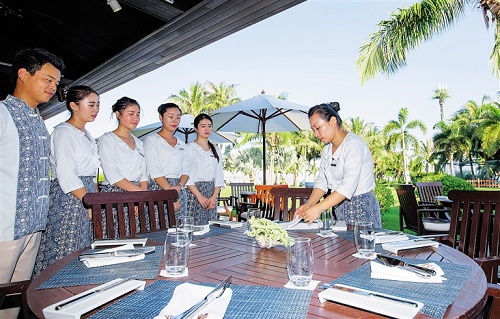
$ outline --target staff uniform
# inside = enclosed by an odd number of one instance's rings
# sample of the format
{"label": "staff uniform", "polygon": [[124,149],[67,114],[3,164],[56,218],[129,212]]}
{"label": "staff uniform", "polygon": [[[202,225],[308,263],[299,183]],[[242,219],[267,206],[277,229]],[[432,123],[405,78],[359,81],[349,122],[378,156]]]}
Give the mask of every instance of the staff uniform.
{"label": "staff uniform", "polygon": [[[224,187],[224,179],[222,163],[222,155],[219,148],[215,146],[216,151],[219,157],[218,162],[211,150],[205,151],[196,142],[192,142],[187,145],[186,154],[186,163],[189,173],[189,178],[186,185],[195,185],[202,195],[208,198],[212,196],[215,187]],[[196,225],[203,225],[208,224],[209,220],[213,220],[217,219],[217,215],[216,208],[210,210],[202,208],[196,196],[187,189],[188,207],[188,215],[194,217],[194,221]]]}
{"label": "staff uniform", "polygon": [[[135,146],[133,150],[122,139],[112,132],[107,132],[100,137],[98,141],[98,150],[105,179],[103,185],[102,192],[119,192],[123,190],[113,184],[125,179],[139,186],[140,182],[149,181],[148,174],[144,153],[143,143],[139,139],[132,135],[135,142]],[[115,233],[117,234],[118,224],[115,211],[114,216]],[[103,230],[105,234],[105,224],[106,226],[105,214],[103,213]],[[128,228],[126,233],[129,233]]]}
{"label": "staff uniform", "polygon": [[373,190],[375,186],[373,171],[373,162],[369,148],[363,139],[354,133],[348,132],[343,141],[332,156],[332,144],[330,143],[325,146],[322,153],[319,173],[314,186],[315,188],[319,188],[326,192],[330,191],[336,191],[346,197],[344,201],[335,206],[335,212],[340,219],[352,224],[356,221],[372,221],[375,227],[381,227],[381,222],[380,207]]}
{"label": "staff uniform", "polygon": [[[0,221],[0,283],[4,283],[30,279],[40,240],[40,231],[45,228],[49,203],[49,171],[50,137],[42,118],[37,108],[33,109],[22,100],[8,94],[6,99],[0,103]],[[2,309],[0,316],[12,316]],[[19,309],[15,308],[16,315]]]}
{"label": "staff uniform", "polygon": [[81,131],[69,123],[63,122],[56,126],[51,136],[51,151],[50,160],[52,168],[52,178],[50,192],[50,203],[47,228],[43,233],[34,271],[35,275],[53,263],[71,253],[91,245],[92,240],[92,225],[88,218],[88,212],[81,201],[70,192],[85,187],[88,192],[96,192],[96,173],[100,163],[96,142],[87,130]]}
{"label": "staff uniform", "polygon": [[[159,190],[163,189],[153,180],[163,175],[171,186],[175,186],[179,184],[181,175],[188,175],[187,169],[184,164],[186,144],[178,138],[175,146],[173,147],[163,138],[159,134],[154,134],[147,137],[144,141],[145,158],[150,176],[152,180],[148,186],[149,190]],[[180,210],[176,212],[176,216],[187,215],[187,198],[185,189],[182,189],[179,195],[181,206]]]}

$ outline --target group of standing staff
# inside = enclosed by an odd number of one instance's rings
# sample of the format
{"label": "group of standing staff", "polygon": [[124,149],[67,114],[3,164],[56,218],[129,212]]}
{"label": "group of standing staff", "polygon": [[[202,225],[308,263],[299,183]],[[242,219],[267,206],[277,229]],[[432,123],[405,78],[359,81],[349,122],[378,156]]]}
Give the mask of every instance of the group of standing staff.
{"label": "group of standing staff", "polygon": [[[14,87],[13,93],[0,103],[0,218],[0,283],[26,280],[56,261],[73,252],[89,246],[92,240],[92,217],[82,203],[85,194],[98,191],[96,173],[98,167],[102,167],[105,178],[101,191],[105,192],[174,189],[179,193],[179,201],[174,204],[176,215],[194,216],[195,224],[206,224],[217,217],[216,202],[220,188],[224,186],[221,151],[208,140],[212,130],[212,119],[207,114],[199,114],[193,122],[197,135],[196,141],[186,144],[175,137],[174,133],[180,123],[181,109],[174,103],[161,104],[158,108],[162,129],[158,134],[148,136],[143,143],[130,133],[138,126],[140,119],[140,106],[136,100],[126,97],[119,99],[111,108],[119,124],[115,130],[104,134],[97,143],[84,127],[95,119],[100,109],[99,94],[88,86],[72,86],[66,94],[66,104],[71,118],[55,127],[50,137],[37,108],[39,104],[48,102],[56,92],[64,65],[61,59],[41,49],[28,49],[17,52],[13,62],[11,76]],[[314,221],[322,211],[334,206],[339,218],[352,223],[356,221],[372,221],[375,227],[381,227],[379,205],[374,193],[373,161],[368,147],[360,137],[341,128],[340,107],[336,102],[317,105],[309,109],[309,122],[317,138],[325,144],[321,159],[320,171],[311,195],[307,202],[296,210],[295,215],[308,222]],[[19,307],[0,311],[0,318],[17,318]],[[52,169],[52,182],[48,173]]]}

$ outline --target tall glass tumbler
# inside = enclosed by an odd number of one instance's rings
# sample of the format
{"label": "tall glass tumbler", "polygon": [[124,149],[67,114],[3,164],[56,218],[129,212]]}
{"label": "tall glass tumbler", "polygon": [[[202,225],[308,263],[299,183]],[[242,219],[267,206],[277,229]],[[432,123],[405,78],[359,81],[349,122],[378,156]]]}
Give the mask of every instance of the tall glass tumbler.
{"label": "tall glass tumbler", "polygon": [[182,274],[186,269],[189,256],[189,248],[188,237],[186,233],[178,232],[167,233],[166,239],[164,245],[164,259],[165,269],[168,274]]}
{"label": "tall glass tumbler", "polygon": [[375,250],[375,234],[373,224],[372,222],[356,222],[354,228],[354,236],[356,248],[359,255],[363,257],[370,257],[374,256]]}
{"label": "tall glass tumbler", "polygon": [[177,219],[176,224],[176,228],[177,232],[181,232],[186,234],[187,235],[189,244],[193,243],[192,242],[193,234],[195,226],[194,223],[194,219],[193,217],[185,216],[178,216]]}
{"label": "tall glass tumbler", "polygon": [[312,278],[313,272],[314,260],[313,251],[311,243],[311,239],[299,237],[294,239],[294,242],[291,246],[287,247],[286,255],[288,276],[291,282],[296,286],[307,286],[310,282]]}

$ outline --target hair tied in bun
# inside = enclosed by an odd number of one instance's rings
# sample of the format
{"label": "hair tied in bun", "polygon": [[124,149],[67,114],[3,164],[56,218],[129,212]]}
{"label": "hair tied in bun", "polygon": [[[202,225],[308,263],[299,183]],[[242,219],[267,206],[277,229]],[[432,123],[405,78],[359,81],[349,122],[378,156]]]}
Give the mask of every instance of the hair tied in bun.
{"label": "hair tied in bun", "polygon": [[328,104],[333,110],[337,112],[340,111],[340,104],[337,102],[329,102]]}

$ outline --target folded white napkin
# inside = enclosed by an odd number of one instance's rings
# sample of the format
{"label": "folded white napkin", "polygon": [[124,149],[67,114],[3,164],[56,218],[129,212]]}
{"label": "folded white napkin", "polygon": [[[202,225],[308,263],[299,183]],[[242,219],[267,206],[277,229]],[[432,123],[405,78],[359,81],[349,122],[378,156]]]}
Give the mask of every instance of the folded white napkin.
{"label": "folded white napkin", "polygon": [[383,235],[385,234],[377,235],[376,233],[375,239],[375,243],[378,244],[393,242],[404,241],[409,240],[409,237],[406,235],[402,234],[388,235]]}
{"label": "folded white napkin", "polygon": [[[109,265],[117,264],[134,261],[141,260],[145,258],[145,254],[141,254],[136,256],[130,257],[118,257],[112,256],[108,257],[90,258],[86,258],[82,261],[86,267],[90,268]],[[127,249],[134,249],[134,244],[127,244],[122,246],[103,250],[100,252],[110,252]]]}
{"label": "folded white napkin", "polygon": [[[166,307],[162,309],[158,315],[153,319],[165,319],[165,315],[176,315],[188,309],[202,299],[214,289],[210,287],[188,283],[183,283],[176,287],[172,296],[172,297]],[[192,318],[197,318],[198,315],[207,313],[209,315],[205,318],[212,319],[222,319],[224,316],[228,305],[232,296],[232,290],[228,287],[220,298],[214,300],[210,303],[196,312]]]}
{"label": "folded white napkin", "polygon": [[418,239],[410,239],[410,240],[394,242],[383,244],[382,243],[382,248],[386,250],[397,254],[399,250],[403,250],[415,248],[427,247],[431,247],[435,249],[439,247],[439,242],[437,242],[432,240]]}
{"label": "folded white napkin", "polygon": [[442,283],[445,279],[443,270],[437,264],[433,263],[419,264],[419,266],[425,267],[436,271],[436,275],[429,277],[422,277],[408,270],[404,269],[400,267],[394,267],[386,266],[377,262],[373,261],[370,262],[371,268],[371,278],[392,280],[413,282],[430,283]]}
{"label": "folded white napkin", "polygon": [[288,230],[313,230],[317,231],[318,229],[317,223],[315,222],[314,222],[310,224],[303,222],[296,223],[293,221],[291,222],[278,224],[281,226],[285,229]]}
{"label": "folded white napkin", "polygon": [[317,286],[320,282],[319,280],[311,280],[309,284],[305,286],[300,287],[296,286],[290,281],[284,286],[285,288],[294,289],[305,290],[309,290],[313,291]]}

